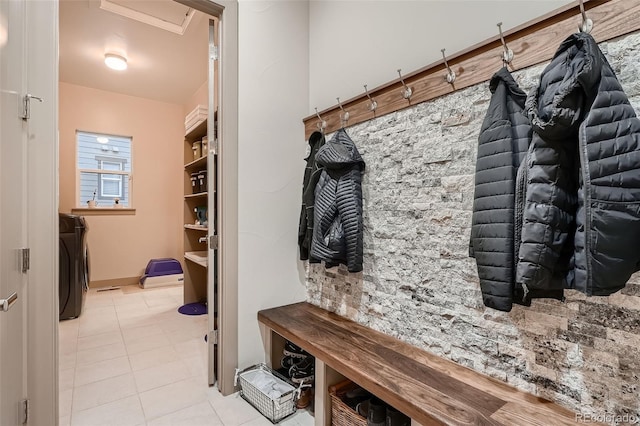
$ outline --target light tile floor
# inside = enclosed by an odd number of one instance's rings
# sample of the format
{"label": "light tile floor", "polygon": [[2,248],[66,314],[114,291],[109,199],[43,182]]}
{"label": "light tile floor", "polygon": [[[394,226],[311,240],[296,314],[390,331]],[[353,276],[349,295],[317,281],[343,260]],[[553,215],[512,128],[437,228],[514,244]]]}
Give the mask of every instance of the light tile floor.
{"label": "light tile floor", "polygon": [[[203,339],[207,326],[207,316],[190,316],[179,314],[176,309],[182,305],[182,286],[177,286],[143,290],[135,286],[127,286],[114,290],[99,292],[92,288],[88,293],[83,313],[78,319],[61,321],[59,325],[59,378],[60,426],[98,426],[102,425],[125,426],[159,426],[163,425],[208,426],[268,426],[272,424],[237,394],[223,397],[215,387],[209,387],[207,383],[206,354],[207,346]],[[313,426],[313,417],[304,409],[281,423],[285,426]]]}

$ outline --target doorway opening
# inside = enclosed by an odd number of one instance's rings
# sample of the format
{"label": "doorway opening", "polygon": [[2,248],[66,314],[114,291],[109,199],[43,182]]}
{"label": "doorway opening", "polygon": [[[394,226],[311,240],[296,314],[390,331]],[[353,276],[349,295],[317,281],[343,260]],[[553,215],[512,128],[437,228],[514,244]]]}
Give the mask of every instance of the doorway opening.
{"label": "doorway opening", "polygon": [[[209,313],[206,340],[209,347],[208,382],[226,395],[234,391],[233,376],[237,361],[237,213],[237,146],[237,107],[234,112],[237,81],[233,58],[237,55],[237,2],[222,1],[226,8],[206,0],[141,2],[158,6],[157,10],[134,10],[136,18],[115,15],[95,2],[60,1],[60,85],[59,89],[60,169],[59,203],[61,212],[73,212],[87,217],[92,274],[91,281],[108,288],[115,285],[136,284],[134,269],[143,270],[147,259],[167,256],[180,260],[184,271],[184,304],[206,301]],[[132,142],[131,202],[128,209],[86,208],[80,204],[75,140],[68,135],[76,130],[131,136]],[[122,54],[129,49],[128,70],[119,75],[105,69],[94,72],[83,72],[82,56],[95,60],[104,55]],[[151,26],[142,15],[158,12],[160,23],[165,22],[162,13],[171,13],[177,6],[189,9],[181,25],[182,34]],[[203,135],[184,128],[186,115],[204,104],[207,109]],[[167,40],[191,36],[198,40],[197,45],[173,46],[179,58],[191,58],[190,53],[197,51],[198,65],[172,58]],[[192,194],[188,177],[195,166],[199,175],[204,169],[208,190]],[[208,138],[208,150],[194,159],[191,145],[198,139],[201,148],[203,136]],[[143,78],[129,86],[125,82],[126,72],[143,74]],[[140,2],[104,1],[119,10]],[[194,67],[204,68],[204,78],[190,77],[188,73]],[[198,252],[207,259],[205,266],[187,254]],[[135,44],[145,42],[152,46],[134,55]],[[93,16],[106,16],[108,24],[96,22]],[[229,59],[229,66],[219,50],[221,44]],[[154,63],[155,56],[166,59],[162,65]],[[169,79],[164,82],[156,77],[169,73]],[[123,118],[121,113],[129,109],[134,112]],[[101,36],[101,45],[94,43]]]}

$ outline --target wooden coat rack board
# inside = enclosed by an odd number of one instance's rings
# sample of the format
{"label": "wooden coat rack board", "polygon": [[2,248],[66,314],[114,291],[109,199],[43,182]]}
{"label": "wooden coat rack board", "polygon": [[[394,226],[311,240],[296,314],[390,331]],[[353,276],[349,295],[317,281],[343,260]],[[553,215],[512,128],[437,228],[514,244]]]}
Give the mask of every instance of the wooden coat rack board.
{"label": "wooden coat rack board", "polygon": [[[402,77],[406,86],[413,90],[409,101],[403,97],[403,85],[399,78],[369,91],[369,95],[377,101],[376,111],[371,111],[369,98],[364,93],[341,103],[341,107],[350,115],[344,127],[355,125],[450,93],[488,80],[500,67],[500,59],[504,50],[499,34],[467,49],[447,57],[447,64],[457,74],[453,84],[448,83],[446,79],[447,71],[444,60],[440,60],[412,73]],[[514,57],[508,68],[513,71],[524,68],[550,60],[562,41],[577,30],[582,23],[582,16],[578,2],[556,10],[535,20],[531,21],[504,33],[504,38],[509,48],[513,50]],[[635,31],[640,29],[640,0],[584,0],[584,8],[589,19],[593,21],[592,35],[596,41],[603,42]],[[344,113],[339,104],[319,112],[320,117],[326,122],[325,133],[330,133],[344,126],[341,117]],[[320,119],[315,114],[303,119],[306,139],[319,128]]]}

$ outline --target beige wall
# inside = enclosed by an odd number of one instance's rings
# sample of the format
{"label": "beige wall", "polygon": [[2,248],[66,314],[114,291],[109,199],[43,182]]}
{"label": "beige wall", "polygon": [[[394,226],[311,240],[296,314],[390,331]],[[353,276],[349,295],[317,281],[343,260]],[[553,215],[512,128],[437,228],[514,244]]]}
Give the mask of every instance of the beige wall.
{"label": "beige wall", "polygon": [[[441,59],[441,49],[446,47],[446,54],[451,55],[498,34],[497,22],[502,22],[504,32],[571,2],[571,0],[516,0],[512,1],[496,0],[401,0],[387,1],[365,0],[342,0],[338,1],[310,0],[309,25],[309,104],[306,115],[312,114],[315,106],[321,110],[337,104],[336,97],[340,97],[343,101],[364,93],[363,85],[368,84],[369,90],[398,78],[396,70],[401,67],[403,76]],[[497,57],[495,65],[496,69],[502,64]],[[576,29],[580,21],[576,16]]]}
{"label": "beige wall", "polygon": [[190,98],[184,106],[183,112],[185,116],[191,112],[199,105],[208,106],[208,82],[206,79],[199,88]]}
{"label": "beige wall", "polygon": [[78,86],[60,82],[59,91],[60,171],[60,212],[68,212],[76,206],[75,131],[80,130],[128,136],[133,136],[133,206],[136,210],[135,215],[101,216],[86,216],[89,228],[88,239],[91,260],[91,282],[138,276],[142,274],[149,258],[172,257],[182,261],[182,207],[184,118],[183,105],[171,104]]}
{"label": "beige wall", "polygon": [[297,236],[302,193],[302,184],[306,146],[302,121],[308,101],[308,3],[296,1],[239,1],[239,65],[238,192],[239,247],[238,252],[238,367],[243,368],[264,360],[264,352],[255,313],[261,309],[288,304],[305,300],[304,264],[298,261]]}

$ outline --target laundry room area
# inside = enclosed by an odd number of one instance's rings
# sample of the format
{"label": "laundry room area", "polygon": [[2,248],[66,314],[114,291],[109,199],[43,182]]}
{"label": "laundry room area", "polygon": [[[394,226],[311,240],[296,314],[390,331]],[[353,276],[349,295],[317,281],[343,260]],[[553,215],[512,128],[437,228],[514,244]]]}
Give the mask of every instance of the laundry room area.
{"label": "laundry room area", "polygon": [[218,76],[217,57],[209,54],[219,38],[218,18],[175,2],[141,2],[122,0],[60,1],[59,108],[59,320],[60,424],[92,424],[104,407],[120,412],[121,425],[135,420],[144,411],[147,418],[160,417],[177,409],[169,402],[161,403],[170,393],[203,392],[216,383],[218,342],[217,337],[217,255],[216,144]]}
{"label": "laundry room area", "polygon": [[[154,7],[156,16],[124,7],[117,2],[60,2],[60,66],[59,105],[60,143],[60,212],[84,216],[88,226],[87,239],[90,255],[90,281],[93,288],[138,284],[150,259],[161,258],[183,259],[183,228],[175,226],[183,220],[185,161],[194,159],[184,157],[186,116],[198,107],[205,112],[198,123],[206,123],[208,104],[208,60],[209,18],[202,13],[181,5],[168,2],[165,10]],[[166,19],[182,17],[183,9],[189,13],[180,23],[169,24]],[[123,69],[108,68],[111,59],[120,59]],[[163,23],[167,29],[157,27]]]}

